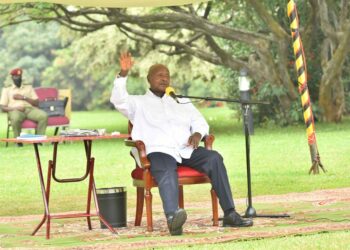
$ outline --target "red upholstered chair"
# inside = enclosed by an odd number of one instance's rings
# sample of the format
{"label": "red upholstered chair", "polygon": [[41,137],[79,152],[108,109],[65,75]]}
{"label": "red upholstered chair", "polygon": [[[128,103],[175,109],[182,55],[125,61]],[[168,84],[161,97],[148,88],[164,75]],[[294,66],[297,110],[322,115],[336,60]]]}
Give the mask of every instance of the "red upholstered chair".
{"label": "red upholstered chair", "polygon": [[[40,87],[34,89],[38,97],[39,101],[42,101],[55,99],[59,99],[58,89],[57,88],[49,87]],[[54,135],[57,135],[60,127],[64,129],[69,126],[70,122],[69,118],[66,116],[53,116],[48,118],[48,127],[55,127]],[[22,129],[36,129],[37,125],[35,122],[27,119],[23,121],[22,125]],[[11,125],[10,121],[8,118],[7,134],[7,138],[9,138],[9,136]],[[6,143],[6,148],[8,145],[8,143]]]}
{"label": "red upholstered chair", "polygon": [[[140,226],[142,218],[144,199],[146,202],[147,228],[147,231],[151,232],[153,231],[152,208],[152,198],[151,187],[157,187],[157,184],[151,174],[150,168],[152,167],[149,160],[147,158],[145,145],[141,140],[133,141],[131,138],[125,141],[126,145],[136,148],[138,153],[138,157],[132,154],[133,157],[136,163],[136,167],[131,174],[133,180],[133,184],[137,189],[136,215],[135,218],[135,226]],[[179,207],[184,208],[183,186],[187,185],[211,183],[210,179],[204,174],[186,166],[179,166],[177,170],[179,178]],[[218,226],[218,200],[215,191],[211,188],[212,211],[213,217],[213,226]],[[203,139],[206,149],[212,149],[212,144],[214,140],[214,135],[208,135]],[[132,124],[129,122],[128,128],[129,134],[131,134]]]}

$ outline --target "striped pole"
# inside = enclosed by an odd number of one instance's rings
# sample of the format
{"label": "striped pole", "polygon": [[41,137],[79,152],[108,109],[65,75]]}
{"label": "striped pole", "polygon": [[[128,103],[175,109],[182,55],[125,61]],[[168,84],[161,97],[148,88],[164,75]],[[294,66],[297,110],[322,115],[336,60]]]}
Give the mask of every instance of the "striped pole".
{"label": "striped pole", "polygon": [[291,33],[293,41],[293,47],[295,59],[295,64],[298,77],[298,88],[301,98],[302,105],[303,109],[304,121],[306,125],[306,129],[308,141],[308,143],[310,150],[312,165],[308,173],[319,174],[319,166],[325,173],[326,171],[321,163],[316,141],[315,128],[311,102],[307,84],[307,72],[306,61],[302,43],[299,31],[299,23],[298,14],[295,2],[293,0],[289,0],[287,6],[288,16],[290,20],[290,25]]}

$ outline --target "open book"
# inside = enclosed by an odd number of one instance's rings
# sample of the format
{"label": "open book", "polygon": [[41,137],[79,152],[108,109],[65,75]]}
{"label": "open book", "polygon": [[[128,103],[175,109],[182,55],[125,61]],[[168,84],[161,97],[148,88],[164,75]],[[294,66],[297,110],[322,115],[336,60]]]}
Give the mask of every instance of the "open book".
{"label": "open book", "polygon": [[42,140],[47,138],[47,136],[45,135],[28,134],[21,134],[21,135],[17,137],[17,139],[24,140]]}

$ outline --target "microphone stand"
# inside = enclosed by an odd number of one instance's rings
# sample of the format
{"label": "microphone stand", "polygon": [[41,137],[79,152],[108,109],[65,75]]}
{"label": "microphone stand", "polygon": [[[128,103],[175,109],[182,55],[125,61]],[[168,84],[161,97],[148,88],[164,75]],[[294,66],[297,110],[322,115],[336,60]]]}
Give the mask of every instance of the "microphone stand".
{"label": "microphone stand", "polygon": [[253,217],[281,218],[290,217],[288,214],[274,215],[267,215],[257,214],[252,204],[251,180],[250,161],[250,136],[248,126],[248,115],[249,105],[256,104],[264,104],[266,105],[270,103],[262,101],[248,101],[233,99],[225,98],[203,97],[191,96],[179,95],[175,95],[176,97],[181,98],[197,99],[211,101],[220,101],[238,103],[242,105],[244,120],[245,143],[246,149],[246,159],[247,177],[248,199],[248,206],[245,213],[244,217],[252,218]]}

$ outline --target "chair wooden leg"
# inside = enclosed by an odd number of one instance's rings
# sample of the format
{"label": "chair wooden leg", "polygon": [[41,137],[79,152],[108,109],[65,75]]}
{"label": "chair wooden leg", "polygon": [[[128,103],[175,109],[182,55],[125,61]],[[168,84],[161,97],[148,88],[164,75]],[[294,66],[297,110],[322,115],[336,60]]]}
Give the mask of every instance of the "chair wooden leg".
{"label": "chair wooden leg", "polygon": [[184,209],[184,200],[183,189],[183,185],[179,185],[179,207],[183,209]]}
{"label": "chair wooden leg", "polygon": [[219,226],[218,217],[218,201],[216,193],[214,190],[215,189],[211,189],[212,206],[213,216],[213,226]]}
{"label": "chair wooden leg", "polygon": [[[63,126],[62,129],[63,130],[65,131],[68,127],[69,126]],[[66,144],[66,141],[62,142],[65,144]]]}
{"label": "chair wooden leg", "polygon": [[146,188],[145,201],[146,199],[146,205],[147,223],[147,230],[148,232],[152,232],[153,230],[152,211],[152,195],[150,189],[151,188]]}
{"label": "chair wooden leg", "polygon": [[144,200],[144,188],[142,187],[137,187],[137,195],[136,208],[135,225],[136,226],[140,226],[141,224],[143,210]]}
{"label": "chair wooden leg", "polygon": [[[10,124],[8,124],[7,129],[7,134],[6,138],[8,139],[9,138],[10,128]],[[6,147],[8,147],[8,142],[6,142]]]}
{"label": "chair wooden leg", "polygon": [[57,136],[59,129],[59,127],[55,127],[54,136]]}
{"label": "chair wooden leg", "polygon": [[[6,139],[10,138],[10,134],[11,124],[9,120],[8,119],[7,128],[6,135]],[[8,147],[9,143],[7,141],[6,143],[6,147]]]}

